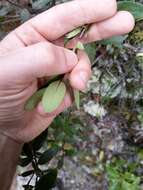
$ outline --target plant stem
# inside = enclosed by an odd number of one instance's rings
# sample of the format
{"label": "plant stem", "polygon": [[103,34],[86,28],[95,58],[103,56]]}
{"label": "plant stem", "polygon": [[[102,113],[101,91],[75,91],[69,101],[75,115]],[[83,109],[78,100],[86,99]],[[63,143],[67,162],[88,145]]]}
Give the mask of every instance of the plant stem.
{"label": "plant stem", "polygon": [[23,6],[19,5],[19,4],[14,2],[10,0],[6,0],[6,1],[14,6],[18,7],[19,8],[23,8]]}

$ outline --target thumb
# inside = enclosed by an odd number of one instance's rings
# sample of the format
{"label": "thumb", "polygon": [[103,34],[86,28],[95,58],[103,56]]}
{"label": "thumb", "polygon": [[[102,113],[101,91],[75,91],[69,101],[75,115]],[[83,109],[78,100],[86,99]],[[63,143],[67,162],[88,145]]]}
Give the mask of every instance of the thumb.
{"label": "thumb", "polygon": [[20,127],[20,134],[22,135],[19,135],[19,133],[17,133],[18,135],[17,138],[20,143],[22,139],[22,143],[24,142],[28,142],[30,141],[40,134],[50,125],[57,115],[58,115],[70,106],[71,106],[72,102],[72,101],[71,97],[69,93],[67,93],[63,101],[57,110],[56,110],[52,113],[45,113],[41,104],[41,102],[38,106],[37,109],[34,110],[33,113],[29,119],[26,126],[23,131]]}
{"label": "thumb", "polygon": [[1,72],[8,76],[9,78],[16,79],[21,79],[24,81],[22,82],[29,80],[33,80],[40,77],[56,75],[66,73],[72,70],[73,68],[77,63],[78,62],[76,54],[69,50],[52,44],[53,43],[46,42],[42,42],[35,45],[30,46],[22,48],[19,50],[0,57],[1,67]]}

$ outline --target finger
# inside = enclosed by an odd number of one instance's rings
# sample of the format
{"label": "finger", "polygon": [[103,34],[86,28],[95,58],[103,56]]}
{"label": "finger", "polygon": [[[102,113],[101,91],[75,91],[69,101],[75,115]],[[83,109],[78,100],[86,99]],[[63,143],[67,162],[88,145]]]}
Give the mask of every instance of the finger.
{"label": "finger", "polygon": [[124,11],[120,11],[111,19],[106,20],[100,23],[94,24],[89,31],[83,40],[88,43],[94,41],[100,40],[102,39],[106,39],[110,37],[115,36],[126,34],[130,32],[134,28],[135,22],[133,16],[128,12]]}
{"label": "finger", "polygon": [[31,141],[31,139],[33,139],[45,130],[52,122],[58,114],[62,112],[70,106],[71,106],[72,103],[71,96],[67,93],[64,100],[57,110],[54,112],[50,114],[45,113],[41,104],[40,102],[39,107],[38,105],[37,109],[34,114],[30,120],[28,124],[24,129],[22,134],[22,138],[18,137],[20,140],[23,139],[25,143],[26,142]]}
{"label": "finger", "polygon": [[[117,6],[115,0],[101,0],[103,1],[95,0],[81,0],[79,1],[72,1],[68,3],[62,4],[61,4],[50,9],[46,12],[33,19],[30,23],[40,32],[43,36],[49,40],[53,40],[57,39],[62,36],[66,33],[79,26],[86,24],[88,24],[101,21],[114,15],[116,11]],[[46,20],[45,21],[47,15],[49,21],[48,23]]]}
{"label": "finger", "polygon": [[70,83],[72,87],[76,89],[81,90],[81,91],[86,89],[87,83],[91,75],[91,66],[90,61],[86,53],[82,51],[79,51],[78,53],[79,61],[78,63],[72,71],[69,76]]}
{"label": "finger", "polygon": [[[87,33],[80,41],[84,43],[88,43],[101,40],[104,39],[111,38],[109,37],[116,36],[126,34],[130,32],[134,28],[135,22],[133,16],[128,12],[124,11],[120,11],[113,17],[101,22],[93,24],[90,29]],[[79,39],[77,38],[71,41],[70,42],[67,47],[72,47],[76,45],[77,41],[79,41]]]}
{"label": "finger", "polygon": [[[60,113],[66,109],[71,106],[73,101],[69,92],[68,91],[64,99],[64,100],[61,104],[58,109],[51,113],[45,113],[44,109],[43,108],[42,103],[39,103],[39,104],[35,112],[35,113],[34,117],[33,115],[29,123],[26,128],[28,130],[24,129],[22,140],[23,139],[27,142],[33,138],[34,138],[44,131],[51,123],[56,116]],[[86,85],[87,82],[91,75],[90,62],[88,57],[84,52],[80,51],[78,53],[79,62],[70,75],[70,81],[73,87],[77,89],[81,90],[85,89]],[[86,77],[86,81],[85,81],[82,76],[81,78],[78,76],[80,72],[86,74],[87,78]]]}
{"label": "finger", "polygon": [[58,5],[46,11],[32,19],[27,22],[19,27],[3,40],[2,45],[5,46],[7,41],[11,47],[15,48],[15,46],[20,47],[43,41],[46,39],[51,41],[55,40],[64,35],[68,32],[79,26],[86,24],[88,24],[101,21],[106,19],[114,15],[116,12],[117,7],[116,0],[101,0],[103,1],[95,0],[81,0],[77,1],[73,1],[66,3]]}
{"label": "finger", "polygon": [[[53,44],[47,42],[43,42],[35,45],[23,48],[23,49],[10,54],[8,55],[9,60],[7,60],[7,56],[5,56],[1,57],[1,68],[4,78],[6,72],[9,77],[9,78],[13,80],[22,79],[23,82],[46,76],[51,76],[66,73],[72,70],[73,68],[77,63],[78,62],[77,57],[75,53],[67,49],[53,45]],[[0,78],[2,77],[1,75]]]}

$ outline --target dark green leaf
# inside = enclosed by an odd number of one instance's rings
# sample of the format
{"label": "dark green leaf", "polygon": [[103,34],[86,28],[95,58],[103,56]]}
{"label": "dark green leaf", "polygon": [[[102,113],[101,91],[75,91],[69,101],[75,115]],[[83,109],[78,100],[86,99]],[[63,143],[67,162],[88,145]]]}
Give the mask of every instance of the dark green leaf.
{"label": "dark green leaf", "polygon": [[0,22],[2,22],[6,19],[5,18],[4,16],[0,16]]}
{"label": "dark green leaf", "polygon": [[35,171],[37,171],[37,162],[36,164],[33,160],[32,162],[32,166]]}
{"label": "dark green leaf", "polygon": [[96,44],[94,43],[90,43],[92,44],[88,44],[84,45],[86,53],[87,53],[90,59],[91,63],[94,61],[96,53]]}
{"label": "dark green leaf", "polygon": [[47,173],[48,174],[46,174],[40,178],[36,185],[35,190],[49,190],[54,187],[55,187],[57,178],[57,169],[49,169]]}
{"label": "dark green leaf", "polygon": [[32,158],[26,157],[28,158],[24,158],[20,159],[19,165],[23,167],[27,166],[32,160]]}
{"label": "dark green leaf", "polygon": [[135,16],[136,21],[138,21],[143,20],[143,4],[135,2],[127,1],[121,1],[119,2],[118,3],[118,10],[122,10],[129,11],[132,15],[133,13],[134,18]]}
{"label": "dark green leaf", "polygon": [[118,179],[119,175],[118,171],[116,170],[117,169],[111,166],[107,166],[106,170],[107,168],[107,173],[110,178],[114,179]]}
{"label": "dark green leaf", "polygon": [[26,177],[34,173],[34,170],[30,170],[28,171],[27,171],[21,174],[22,177]]}
{"label": "dark green leaf", "polygon": [[59,149],[56,147],[52,148],[50,148],[41,155],[38,162],[41,166],[42,165],[48,162],[55,156],[56,156],[57,152],[58,154]]}
{"label": "dark green leaf", "polygon": [[101,44],[106,45],[113,45],[117,47],[122,47],[123,42],[125,41],[128,36],[127,35],[125,36],[116,36],[109,39],[104,40],[100,41]]}
{"label": "dark green leaf", "polygon": [[56,81],[54,82],[53,82],[47,87],[42,99],[42,104],[45,111],[46,112],[50,113],[51,112],[52,112],[57,109],[62,102],[65,96],[66,91],[66,87],[64,83],[60,81]]}
{"label": "dark green leaf", "polygon": [[25,108],[26,111],[30,111],[34,109],[38,104],[42,98],[43,95],[46,89],[47,88],[44,88],[34,93],[29,99],[26,103]]}
{"label": "dark green leaf", "polygon": [[29,143],[25,143],[22,150],[23,152],[27,157],[32,158],[33,157],[31,148],[33,148],[29,146],[31,145]]}
{"label": "dark green leaf", "polygon": [[23,185],[24,190],[33,190],[33,186],[31,185]]}
{"label": "dark green leaf", "polygon": [[77,154],[77,153],[75,149],[68,149],[70,150],[65,150],[65,155],[67,156],[71,156],[69,157],[74,156]]}
{"label": "dark green leaf", "polygon": [[[65,137],[65,133],[61,131],[60,134],[57,130],[55,133],[55,136],[56,141],[61,141],[59,142],[64,141]],[[57,132],[59,134],[56,135]]]}

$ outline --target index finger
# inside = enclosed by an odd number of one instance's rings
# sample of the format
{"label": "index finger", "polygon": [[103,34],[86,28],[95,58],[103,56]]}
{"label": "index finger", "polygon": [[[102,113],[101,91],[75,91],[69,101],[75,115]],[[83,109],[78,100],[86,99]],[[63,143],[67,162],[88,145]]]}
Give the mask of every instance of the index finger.
{"label": "index finger", "polygon": [[103,1],[97,0],[76,0],[67,3],[61,4],[52,8],[36,17],[30,21],[29,22],[35,29],[47,39],[50,40],[55,40],[62,36],[66,33],[81,25],[88,24],[101,21],[106,19],[112,16],[116,13],[116,9],[117,5],[116,4],[116,0],[101,0]]}
{"label": "index finger", "polygon": [[25,46],[37,43],[43,41],[47,40],[51,41],[55,40],[64,35],[68,32],[79,26],[86,24],[88,24],[98,22],[106,19],[112,16],[116,13],[116,0],[101,0],[103,1],[97,0],[75,0],[70,2],[61,4],[54,7],[42,13],[30,20],[25,23],[19,27],[17,29],[7,36],[5,40],[3,40],[1,44],[4,46],[6,46],[7,41],[11,47],[15,49],[16,48]]}

